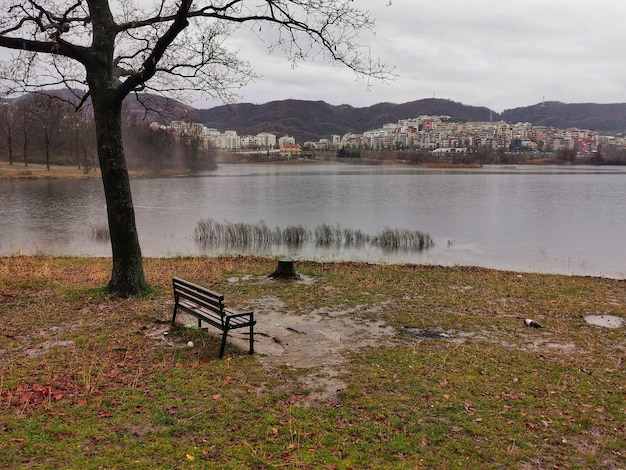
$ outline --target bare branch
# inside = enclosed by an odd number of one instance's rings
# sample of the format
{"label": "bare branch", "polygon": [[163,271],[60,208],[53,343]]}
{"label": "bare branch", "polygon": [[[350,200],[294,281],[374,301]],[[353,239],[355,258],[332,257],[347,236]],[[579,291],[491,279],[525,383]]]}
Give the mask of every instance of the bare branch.
{"label": "bare branch", "polygon": [[[50,57],[66,57],[83,65],[83,78],[73,69],[70,83],[84,85],[95,67],[107,67],[116,96],[121,99],[132,91],[143,90],[158,91],[170,94],[176,91],[199,91],[224,100],[234,100],[237,90],[256,77],[249,63],[239,59],[237,51],[228,51],[228,39],[234,30],[233,26],[245,24],[260,40],[266,42],[270,53],[282,52],[294,66],[303,61],[319,58],[341,64],[365,79],[385,80],[393,78],[393,71],[379,60],[371,58],[368,47],[360,42],[361,34],[371,32],[375,24],[369,13],[354,7],[354,2],[346,0],[258,0],[254,3],[244,0],[230,0],[159,2],[154,11],[145,14],[134,2],[121,0],[122,10],[116,12],[117,16],[103,22],[102,12],[112,13],[107,0],[58,0],[53,8],[42,1],[0,0],[0,5],[7,5],[8,16],[0,19],[0,47],[31,52]],[[63,83],[67,77],[68,63],[49,60],[47,84]],[[114,49],[109,57],[99,55],[94,44],[95,36],[113,38]],[[44,84],[41,77],[47,75],[30,73],[22,76],[22,82],[37,86]],[[94,25],[94,12],[101,18],[98,26]],[[39,68],[45,63],[38,60]],[[93,29],[106,27],[106,31]],[[12,78],[7,73],[3,78]]]}

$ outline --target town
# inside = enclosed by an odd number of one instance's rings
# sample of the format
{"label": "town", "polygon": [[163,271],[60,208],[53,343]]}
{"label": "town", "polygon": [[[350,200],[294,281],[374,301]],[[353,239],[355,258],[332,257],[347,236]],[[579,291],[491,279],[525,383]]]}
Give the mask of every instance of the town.
{"label": "town", "polygon": [[293,136],[278,137],[272,133],[264,132],[254,135],[238,135],[235,130],[220,131],[197,123],[174,121],[167,127],[153,123],[152,128],[161,128],[177,134],[195,134],[218,149],[229,152],[274,153],[286,158],[294,158],[318,150],[338,150],[344,148],[371,150],[398,150],[423,149],[437,155],[474,153],[480,149],[501,152],[540,154],[556,154],[560,152],[568,152],[579,158],[625,150],[626,139],[601,134],[595,131],[574,128],[560,129],[523,123],[511,124],[503,121],[493,122],[460,122],[448,116],[421,116],[386,124],[381,128],[366,131],[360,134],[350,133],[298,144]]}

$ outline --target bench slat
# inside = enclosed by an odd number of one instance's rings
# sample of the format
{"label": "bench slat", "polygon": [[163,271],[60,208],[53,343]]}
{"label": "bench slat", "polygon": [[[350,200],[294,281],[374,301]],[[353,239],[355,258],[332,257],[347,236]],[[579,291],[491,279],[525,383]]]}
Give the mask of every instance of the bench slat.
{"label": "bench slat", "polygon": [[221,315],[224,311],[222,303],[216,301],[211,297],[206,297],[194,291],[178,290],[175,294],[177,296],[199,304],[211,309],[217,313]]}
{"label": "bench slat", "polygon": [[215,297],[223,301],[224,297],[223,295],[203,287],[180,278],[174,277],[173,282],[175,286],[184,287],[202,292]]}

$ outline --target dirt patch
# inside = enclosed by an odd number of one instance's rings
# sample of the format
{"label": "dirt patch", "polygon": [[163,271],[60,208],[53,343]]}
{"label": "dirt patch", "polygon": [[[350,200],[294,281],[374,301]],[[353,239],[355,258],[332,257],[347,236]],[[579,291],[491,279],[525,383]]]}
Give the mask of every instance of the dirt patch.
{"label": "dirt patch", "polygon": [[33,358],[34,357],[38,357],[47,354],[52,348],[57,347],[69,347],[74,345],[74,342],[70,340],[63,341],[59,340],[49,340],[41,343],[33,347],[25,349],[23,353],[25,357]]}
{"label": "dirt patch", "polygon": [[[249,302],[254,306],[257,323],[255,330],[255,349],[262,365],[270,371],[282,367],[290,367],[311,372],[305,374],[303,380],[312,391],[310,399],[331,399],[346,385],[338,378],[346,359],[346,352],[369,346],[389,345],[395,334],[395,329],[378,322],[367,322],[355,314],[359,312],[359,308],[340,311],[315,311],[305,315],[297,315],[285,310],[284,305],[279,298],[266,297]],[[241,341],[241,347],[246,348],[246,338],[235,333],[232,342]]]}
{"label": "dirt patch", "polygon": [[619,328],[624,325],[624,321],[621,317],[614,315],[589,315],[584,317],[587,324],[609,328]]}
{"label": "dirt patch", "polygon": [[[331,400],[346,386],[339,376],[347,357],[346,352],[369,346],[389,345],[396,334],[395,329],[378,322],[367,321],[357,315],[359,308],[340,311],[315,311],[307,315],[295,314],[287,311],[281,299],[274,297],[264,297],[249,301],[248,305],[254,309],[257,322],[255,329],[255,352],[259,361],[267,370],[272,371],[282,367],[290,367],[304,372],[303,381],[311,391],[309,401]],[[169,347],[187,347],[185,342],[167,334],[170,324],[164,322],[146,331],[147,335]],[[248,336],[239,330],[234,330],[229,333],[229,342],[245,351],[248,349]],[[188,314],[182,313],[177,316],[177,322],[186,325],[195,325],[197,320]]]}

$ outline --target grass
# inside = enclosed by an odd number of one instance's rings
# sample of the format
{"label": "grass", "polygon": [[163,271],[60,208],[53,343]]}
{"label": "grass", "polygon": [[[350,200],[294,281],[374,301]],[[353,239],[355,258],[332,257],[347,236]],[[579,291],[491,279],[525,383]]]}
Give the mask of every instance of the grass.
{"label": "grass", "polygon": [[[626,329],[605,329],[585,324],[585,314],[612,314],[626,318],[626,284],[623,280],[505,272],[474,268],[299,262],[297,269],[314,283],[255,282],[274,270],[276,260],[252,257],[147,259],[144,266],[155,293],[143,299],[110,300],[101,293],[109,276],[110,260],[38,256],[0,258],[0,468],[330,468],[626,468]],[[171,276],[178,275],[226,293],[234,307],[264,297],[280,298],[285,310],[297,315],[358,308],[365,320],[381,320],[398,331],[391,344],[349,352],[340,373],[346,387],[328,400],[314,400],[304,377],[311,372],[291,367],[263,368],[259,359],[229,345],[226,360],[218,360],[219,338],[196,329],[178,328],[170,332],[174,346],[151,333],[162,329],[171,314]],[[451,340],[421,340],[412,333],[423,331],[448,332]],[[518,317],[530,316],[544,325],[542,330],[525,330]],[[191,339],[198,347],[183,347]]]}
{"label": "grass", "polygon": [[51,165],[51,169],[48,171],[45,164],[29,163],[26,167],[22,161],[15,161],[12,166],[7,162],[2,161],[0,164],[0,180],[5,179],[76,179],[99,177],[99,169],[97,172],[91,171],[87,174],[83,169],[79,169],[75,166]]}
{"label": "grass", "polygon": [[[15,160],[12,166],[6,161],[0,161],[0,180],[49,179],[76,179],[97,178],[101,177],[100,169],[90,169],[87,173],[83,167],[80,169],[73,165],[59,165],[53,164],[48,171],[45,164],[34,163],[30,163],[26,166],[23,161]],[[129,170],[129,176],[134,177],[167,176],[178,176],[188,174],[188,171],[176,170]]]}

